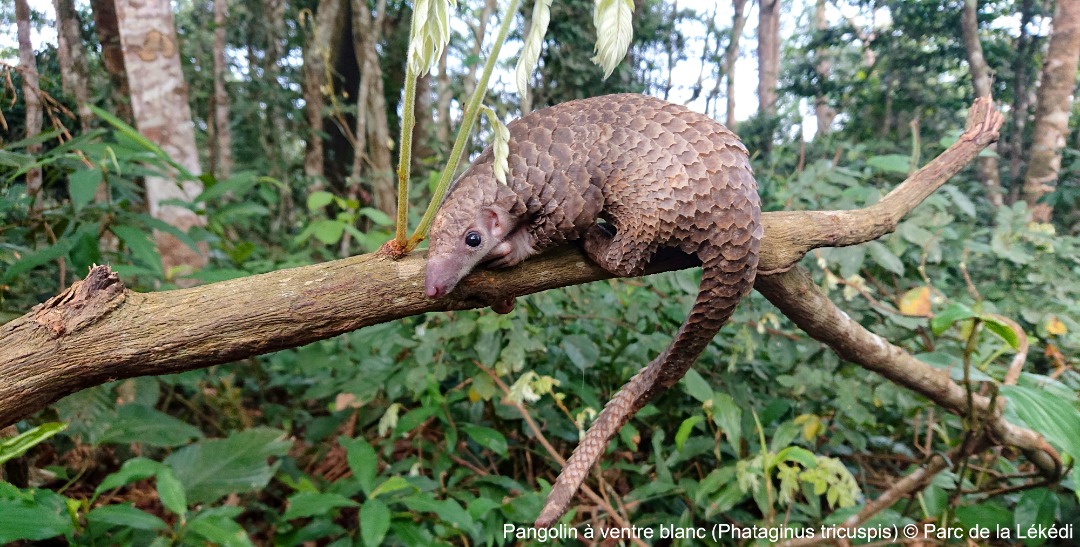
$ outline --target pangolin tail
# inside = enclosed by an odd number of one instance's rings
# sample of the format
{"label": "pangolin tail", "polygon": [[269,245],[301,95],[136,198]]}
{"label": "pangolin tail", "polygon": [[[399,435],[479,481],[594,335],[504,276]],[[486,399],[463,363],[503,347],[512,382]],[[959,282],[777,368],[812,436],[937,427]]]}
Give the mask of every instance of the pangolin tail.
{"label": "pangolin tail", "polygon": [[610,440],[626,422],[657,395],[672,386],[680,380],[733,313],[739,301],[751,290],[756,272],[758,239],[754,239],[735,246],[740,257],[734,261],[723,257],[723,245],[707,245],[696,252],[704,265],[699,294],[690,312],[669,347],[634,376],[606,405],[562,469],[534,526],[541,528],[550,527],[562,516],[591,469],[604,453]]}

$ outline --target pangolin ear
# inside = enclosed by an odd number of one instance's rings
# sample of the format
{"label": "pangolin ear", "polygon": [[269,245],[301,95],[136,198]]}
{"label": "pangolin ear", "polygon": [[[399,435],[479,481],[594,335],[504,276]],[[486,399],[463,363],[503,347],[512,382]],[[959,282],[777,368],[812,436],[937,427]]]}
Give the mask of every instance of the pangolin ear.
{"label": "pangolin ear", "polygon": [[481,220],[483,225],[491,236],[498,240],[505,238],[513,230],[513,220],[510,214],[502,208],[498,206],[491,206],[483,209],[481,213]]}

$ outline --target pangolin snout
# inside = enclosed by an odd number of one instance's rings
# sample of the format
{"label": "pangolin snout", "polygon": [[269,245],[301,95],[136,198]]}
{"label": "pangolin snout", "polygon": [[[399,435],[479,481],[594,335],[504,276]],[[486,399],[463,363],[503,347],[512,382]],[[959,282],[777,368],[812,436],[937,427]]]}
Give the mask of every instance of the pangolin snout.
{"label": "pangolin snout", "polygon": [[426,265],[425,280],[425,295],[431,298],[438,298],[444,296],[452,290],[456,285],[459,278],[452,264],[438,258],[429,258]]}

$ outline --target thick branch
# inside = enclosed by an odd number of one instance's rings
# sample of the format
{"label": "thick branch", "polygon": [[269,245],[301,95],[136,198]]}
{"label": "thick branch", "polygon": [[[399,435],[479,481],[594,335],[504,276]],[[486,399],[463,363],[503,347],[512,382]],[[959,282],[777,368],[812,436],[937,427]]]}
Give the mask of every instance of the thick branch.
{"label": "thick branch", "polygon": [[[477,272],[465,279],[449,299],[431,300],[422,294],[424,256],[416,252],[397,262],[377,255],[365,255],[328,263],[280,271],[188,289],[145,294],[128,291],[102,266],[81,282],[23,317],[0,327],[0,427],[16,422],[67,394],[115,379],[180,372],[227,362],[324,339],[369,325],[427,312],[484,307],[507,298],[612,277],[571,247],[550,252],[510,270]],[[875,205],[862,210],[842,212],[781,212],[762,215],[766,230],[761,263],[763,272],[788,270],[810,249],[826,245],[850,245],[880,237],[894,228],[897,220],[973,158],[981,147],[995,139],[1001,119],[986,100],[978,100],[972,110],[966,134],[948,150]],[[648,273],[692,266],[694,261],[676,256],[659,261]]]}

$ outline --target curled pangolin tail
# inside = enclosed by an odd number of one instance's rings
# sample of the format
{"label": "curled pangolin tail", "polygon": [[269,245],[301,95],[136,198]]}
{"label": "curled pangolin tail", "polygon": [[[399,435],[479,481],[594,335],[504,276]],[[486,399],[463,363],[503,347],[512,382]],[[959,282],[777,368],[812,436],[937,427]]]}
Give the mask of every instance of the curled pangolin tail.
{"label": "curled pangolin tail", "polygon": [[563,468],[549,494],[544,508],[533,526],[540,528],[550,527],[562,516],[591,469],[604,453],[610,440],[627,421],[656,396],[679,381],[733,313],[738,303],[752,289],[757,263],[757,240],[748,241],[745,249],[749,253],[739,260],[724,260],[721,247],[711,246],[699,250],[698,254],[704,264],[699,294],[694,305],[670,346],[637,374],[609,401]]}

